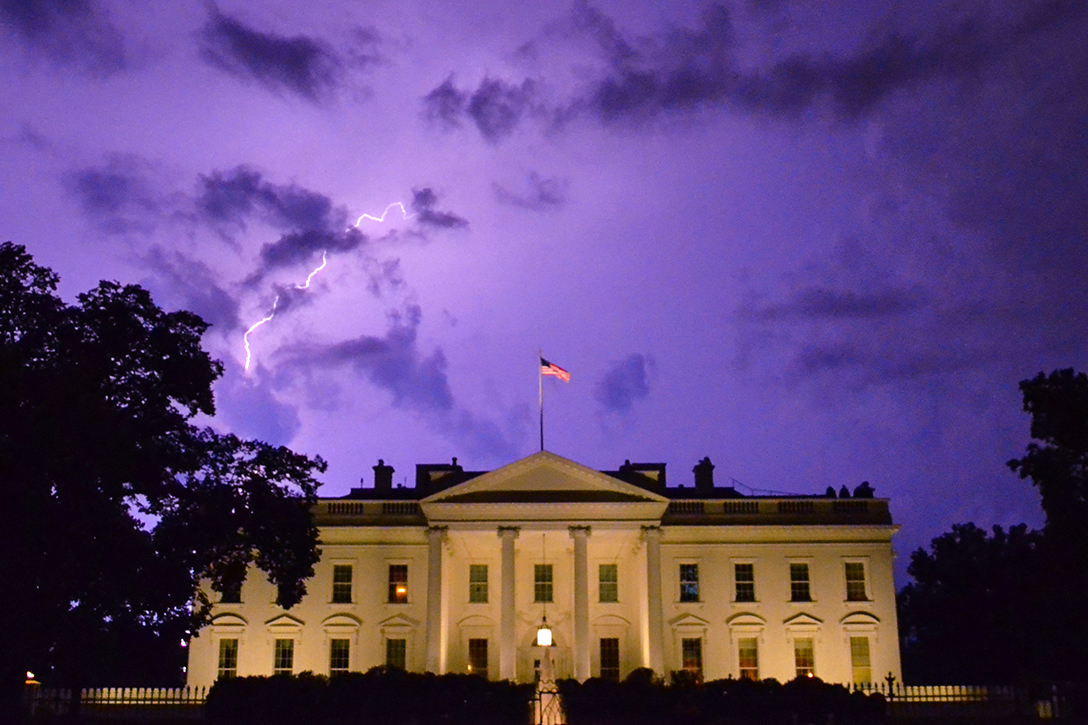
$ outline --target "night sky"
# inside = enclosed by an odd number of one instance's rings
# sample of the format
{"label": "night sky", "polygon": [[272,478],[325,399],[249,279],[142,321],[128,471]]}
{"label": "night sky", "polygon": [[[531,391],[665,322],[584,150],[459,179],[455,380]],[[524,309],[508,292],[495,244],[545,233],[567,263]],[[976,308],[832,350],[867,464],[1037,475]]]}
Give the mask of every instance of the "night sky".
{"label": "night sky", "polygon": [[[327,458],[322,495],[342,495],[382,457],[411,483],[416,463],[458,460],[468,469],[491,469],[537,450],[537,351],[572,372],[571,384],[545,378],[547,449],[592,467],[613,470],[625,460],[668,462],[670,483],[692,485],[692,465],[710,455],[717,482],[747,492],[815,493],[869,480],[898,520],[899,585],[909,552],[958,522],[1042,524],[1038,495],[1004,466],[1029,440],[1017,383],[1042,370],[1085,366],[1088,247],[1088,5],[1077,0],[927,2],[740,0],[726,6],[680,2],[202,2],[111,0],[0,0],[0,241],[14,241],[60,274],[66,300],[104,278],[144,284],[164,307],[192,309],[213,324],[204,343],[226,365],[214,426]],[[274,318],[252,331],[249,372],[242,335],[274,310]]]}

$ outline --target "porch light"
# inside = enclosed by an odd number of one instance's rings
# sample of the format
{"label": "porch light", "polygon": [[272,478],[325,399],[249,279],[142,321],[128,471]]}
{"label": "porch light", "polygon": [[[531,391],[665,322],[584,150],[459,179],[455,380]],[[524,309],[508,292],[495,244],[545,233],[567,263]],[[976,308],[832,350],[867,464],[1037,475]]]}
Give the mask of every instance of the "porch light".
{"label": "porch light", "polygon": [[540,626],[538,629],[536,642],[537,646],[546,647],[552,646],[552,630],[548,627],[545,615]]}

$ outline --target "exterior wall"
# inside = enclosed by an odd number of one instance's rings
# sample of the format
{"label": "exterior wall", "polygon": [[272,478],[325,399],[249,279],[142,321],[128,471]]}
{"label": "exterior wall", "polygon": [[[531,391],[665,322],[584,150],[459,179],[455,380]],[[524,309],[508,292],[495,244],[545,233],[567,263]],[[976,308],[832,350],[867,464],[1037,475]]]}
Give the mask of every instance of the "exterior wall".
{"label": "exterior wall", "polygon": [[[872,678],[880,681],[888,672],[900,678],[890,533],[885,527],[768,527],[665,526],[661,546],[661,594],[665,670],[681,669],[681,639],[701,638],[704,679],[739,677],[737,643],[741,637],[758,637],[760,676],[786,681],[795,676],[793,639],[802,637],[814,639],[815,675],[831,682],[851,682],[850,636],[869,637]],[[331,526],[321,528],[322,556],[303,602],[287,612],[274,604],[275,590],[259,572],[253,572],[243,587],[241,604],[217,604],[212,624],[190,642],[189,685],[210,685],[216,677],[220,638],[239,638],[238,676],[271,674],[275,638],[294,639],[294,670],[328,674],[330,639],[350,639],[350,669],[363,671],[386,662],[386,638],[406,639],[408,669],[424,671],[427,651],[428,543],[426,527]],[[488,639],[488,676],[499,678],[501,591],[510,583],[502,581],[501,543],[494,523],[450,526],[442,544],[442,597],[438,670],[445,672],[468,672],[468,639]],[[646,550],[640,524],[609,522],[592,525],[587,544],[590,675],[600,675],[599,641],[603,636],[620,639],[621,676],[650,663]],[[558,678],[574,675],[574,545],[566,523],[523,523],[515,542],[516,678],[531,682],[541,650],[532,644],[544,613],[556,639],[552,654]],[[790,602],[790,562],[809,563],[812,602]],[[846,601],[845,561],[864,562],[868,601]],[[352,603],[331,604],[333,565],[353,566]],[[735,602],[734,563],[754,565],[756,602]],[[388,565],[408,565],[408,603],[388,604]],[[553,602],[534,603],[534,565],[546,562],[553,565]],[[699,602],[680,603],[679,564],[698,564]],[[618,603],[599,601],[598,565],[617,564]],[[469,602],[469,564],[488,566],[488,600],[484,603]]]}

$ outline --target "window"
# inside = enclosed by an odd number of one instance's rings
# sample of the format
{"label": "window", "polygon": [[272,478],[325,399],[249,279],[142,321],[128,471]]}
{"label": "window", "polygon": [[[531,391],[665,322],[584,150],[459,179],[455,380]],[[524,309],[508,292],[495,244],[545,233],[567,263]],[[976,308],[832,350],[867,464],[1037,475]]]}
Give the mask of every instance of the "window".
{"label": "window", "polygon": [[469,601],[475,603],[488,603],[488,566],[474,564],[469,566]]}
{"label": "window", "polygon": [[680,576],[680,602],[699,602],[699,589],[698,568],[698,564],[680,564],[679,568]]}
{"label": "window", "polygon": [[293,639],[276,639],[274,643],[274,656],[273,675],[283,674],[290,675],[293,671],[293,663],[294,643]]}
{"label": "window", "polygon": [[549,564],[538,564],[534,566],[534,602],[540,603],[553,601],[553,567]]}
{"label": "window", "polygon": [[867,601],[868,599],[866,588],[865,573],[865,568],[864,563],[860,562],[845,562],[846,596],[847,601]]}
{"label": "window", "polygon": [[814,652],[814,641],[810,638],[799,638],[794,640],[795,670],[796,677],[810,677],[814,676],[815,663]]}
{"label": "window", "polygon": [[619,682],[620,672],[619,638],[600,638],[600,677],[605,679]]}
{"label": "window", "polygon": [[401,564],[391,564],[389,567],[389,580],[388,599],[389,603],[408,603],[408,566]]}
{"label": "window", "polygon": [[599,601],[603,603],[613,603],[618,602],[618,565],[614,564],[601,564],[599,567]]}
{"label": "window", "polygon": [[468,640],[469,660],[469,672],[487,679],[488,675],[488,640],[474,638]]}
{"label": "window", "polygon": [[755,681],[759,681],[758,658],[758,639],[754,637],[750,638],[740,638],[738,641],[738,666],[740,679],[747,679]]}
{"label": "window", "polygon": [[736,563],[734,568],[735,592],[735,602],[755,602],[754,571],[754,565],[750,563]]}
{"label": "window", "polygon": [[386,639],[386,667],[392,669],[406,670],[407,640],[400,638],[398,639]]}
{"label": "window", "polygon": [[330,639],[330,646],[329,670],[330,676],[334,676],[348,672],[350,667],[350,639]]}
{"label": "window", "polygon": [[850,648],[853,684],[867,684],[871,682],[871,672],[869,639],[866,637],[850,637]]}
{"label": "window", "polygon": [[230,679],[237,676],[237,669],[239,645],[239,639],[220,639],[219,644],[218,667],[218,679]]}
{"label": "window", "polygon": [[234,604],[241,603],[241,599],[242,581],[235,583],[224,583],[223,588],[220,594],[220,604]]}
{"label": "window", "polygon": [[685,638],[681,640],[682,660],[682,668],[693,675],[697,680],[701,680],[702,676],[702,655],[701,638]]}
{"label": "window", "polygon": [[807,602],[812,601],[811,598],[809,582],[809,567],[807,563],[791,563],[790,568],[791,590],[791,601],[798,602]]}
{"label": "window", "polygon": [[352,565],[333,565],[332,603],[352,603]]}

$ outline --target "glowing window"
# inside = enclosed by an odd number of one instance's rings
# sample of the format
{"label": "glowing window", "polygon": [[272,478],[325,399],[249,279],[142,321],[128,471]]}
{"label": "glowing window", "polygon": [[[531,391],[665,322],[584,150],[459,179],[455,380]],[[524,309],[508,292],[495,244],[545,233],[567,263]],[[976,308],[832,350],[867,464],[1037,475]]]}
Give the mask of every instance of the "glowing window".
{"label": "glowing window", "polygon": [[400,564],[389,565],[389,578],[388,601],[391,603],[408,603],[408,566]]}
{"label": "glowing window", "polygon": [[488,639],[468,639],[469,661],[469,672],[487,679],[488,675]]}
{"label": "glowing window", "polygon": [[738,653],[739,679],[747,679],[755,681],[759,681],[758,652],[758,638],[740,638],[738,641]]}
{"label": "glowing window", "polygon": [[218,679],[229,679],[237,676],[239,641],[238,639],[220,639],[219,644],[218,667]]}
{"label": "glowing window", "polygon": [[799,638],[794,640],[795,666],[795,671],[796,677],[810,677],[814,676],[815,663],[814,650],[814,641],[810,638]]}
{"label": "glowing window", "polygon": [[868,637],[851,637],[850,642],[852,673],[852,679],[855,684],[867,684],[871,682],[870,647]]}

